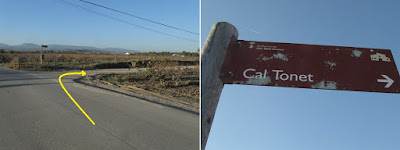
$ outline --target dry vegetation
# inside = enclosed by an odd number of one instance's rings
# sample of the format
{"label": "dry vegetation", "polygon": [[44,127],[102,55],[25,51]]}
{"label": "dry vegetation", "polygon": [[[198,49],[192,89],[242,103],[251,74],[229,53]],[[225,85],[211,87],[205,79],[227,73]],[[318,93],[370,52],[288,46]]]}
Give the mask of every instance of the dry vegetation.
{"label": "dry vegetation", "polygon": [[99,80],[109,82],[116,85],[123,86],[129,86],[157,93],[164,95],[182,100],[193,105],[199,105],[199,66],[193,67],[183,67],[179,66],[177,62],[169,61],[159,61],[154,63],[144,71],[140,71],[136,73],[116,74],[101,74],[91,77],[92,80]]}
{"label": "dry vegetation", "polygon": [[116,68],[147,67],[146,63],[144,66],[136,65],[135,66],[136,62],[144,62],[143,64],[151,60],[155,61],[164,60],[175,61],[179,62],[183,64],[192,64],[198,62],[198,57],[187,57],[165,56],[159,56],[155,55],[149,56],[138,54],[129,55],[117,54],[97,54],[91,53],[87,54],[81,53],[77,54],[69,53],[55,53],[45,54],[44,62],[42,66],[40,66],[40,54],[36,53],[0,53],[0,64],[4,66],[13,68],[17,69],[28,70],[39,70],[43,71],[56,70],[67,70],[78,69],[89,70],[93,69]]}

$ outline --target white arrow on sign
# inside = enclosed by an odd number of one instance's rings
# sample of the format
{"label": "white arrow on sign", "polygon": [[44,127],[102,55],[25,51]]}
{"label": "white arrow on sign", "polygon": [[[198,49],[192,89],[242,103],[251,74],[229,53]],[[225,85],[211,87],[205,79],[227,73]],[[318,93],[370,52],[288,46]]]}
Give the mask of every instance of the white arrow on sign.
{"label": "white arrow on sign", "polygon": [[394,82],[394,80],[393,80],[386,75],[382,75],[381,73],[381,77],[382,76],[386,79],[377,79],[377,82],[386,82],[387,83],[385,87],[385,88],[389,88]]}

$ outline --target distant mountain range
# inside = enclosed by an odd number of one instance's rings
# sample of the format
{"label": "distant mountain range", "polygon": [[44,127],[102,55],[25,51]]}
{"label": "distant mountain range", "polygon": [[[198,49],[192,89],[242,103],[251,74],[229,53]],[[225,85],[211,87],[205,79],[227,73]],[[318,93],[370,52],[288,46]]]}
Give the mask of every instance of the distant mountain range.
{"label": "distant mountain range", "polygon": [[[120,53],[124,53],[128,52],[133,53],[139,53],[139,51],[135,50],[119,48],[100,48],[89,46],[83,46],[65,45],[53,44],[49,44],[47,48],[43,48],[43,50],[49,50],[58,51],[71,50],[89,52],[101,52]],[[0,44],[0,49],[10,50],[21,51],[35,51],[40,50],[41,46],[33,43],[25,43],[18,45],[9,45],[1,43]]]}

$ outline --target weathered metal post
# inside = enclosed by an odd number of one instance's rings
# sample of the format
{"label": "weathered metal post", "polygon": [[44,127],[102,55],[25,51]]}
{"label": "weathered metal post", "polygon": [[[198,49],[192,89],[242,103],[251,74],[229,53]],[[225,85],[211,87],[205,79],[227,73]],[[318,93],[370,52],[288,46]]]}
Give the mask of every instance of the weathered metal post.
{"label": "weathered metal post", "polygon": [[43,48],[47,48],[49,46],[45,45],[41,45],[41,53],[40,57],[41,67],[43,63],[44,56],[42,50],[43,52]]}
{"label": "weathered metal post", "polygon": [[222,82],[219,78],[221,68],[224,62],[225,57],[232,38],[237,39],[238,35],[237,29],[232,25],[228,23],[224,22],[218,22],[213,26],[203,47],[201,55],[201,115],[201,145],[203,150],[204,150],[212,124],[214,116],[223,86]]}
{"label": "weathered metal post", "polygon": [[41,45],[41,49],[40,53],[41,52],[40,59],[41,67],[43,63],[43,55],[42,48],[43,50],[43,45]]}

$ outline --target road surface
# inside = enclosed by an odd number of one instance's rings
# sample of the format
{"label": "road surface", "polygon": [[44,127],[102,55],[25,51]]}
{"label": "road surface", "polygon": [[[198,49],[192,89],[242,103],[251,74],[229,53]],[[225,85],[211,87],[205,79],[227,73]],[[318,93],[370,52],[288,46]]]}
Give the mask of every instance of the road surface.
{"label": "road surface", "polygon": [[63,90],[58,82],[58,76],[62,74],[61,72],[29,72],[0,68],[0,149],[104,149],[116,150],[131,149],[144,150],[148,149],[155,150],[162,149],[181,150],[196,150],[199,146],[199,116],[194,114],[130,97],[98,89],[73,82],[72,79],[79,78],[79,75],[63,77],[63,84],[69,92],[96,124],[94,127],[69,98]]}

